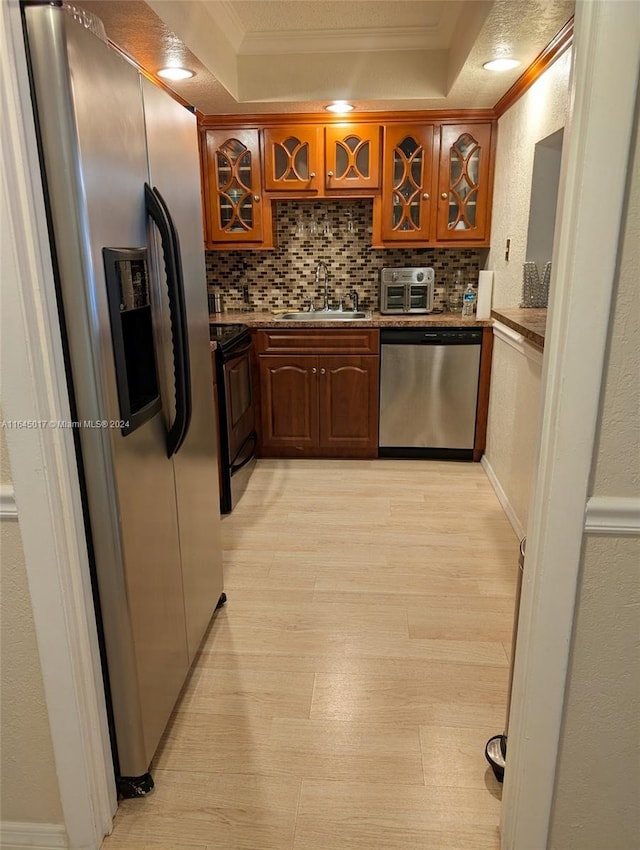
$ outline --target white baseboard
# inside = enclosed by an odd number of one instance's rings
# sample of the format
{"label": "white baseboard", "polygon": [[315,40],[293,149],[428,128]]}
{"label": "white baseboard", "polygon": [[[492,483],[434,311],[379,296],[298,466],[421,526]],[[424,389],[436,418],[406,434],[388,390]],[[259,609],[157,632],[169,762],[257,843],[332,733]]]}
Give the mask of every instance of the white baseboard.
{"label": "white baseboard", "polygon": [[488,460],[485,454],[481,459],[481,464],[510,522],[519,540],[524,536],[525,531],[517,515]]}
{"label": "white baseboard", "polygon": [[68,838],[65,829],[62,825],[14,822],[0,822],[0,847],[4,850],[23,850],[27,848],[34,850],[65,850],[69,847]]}

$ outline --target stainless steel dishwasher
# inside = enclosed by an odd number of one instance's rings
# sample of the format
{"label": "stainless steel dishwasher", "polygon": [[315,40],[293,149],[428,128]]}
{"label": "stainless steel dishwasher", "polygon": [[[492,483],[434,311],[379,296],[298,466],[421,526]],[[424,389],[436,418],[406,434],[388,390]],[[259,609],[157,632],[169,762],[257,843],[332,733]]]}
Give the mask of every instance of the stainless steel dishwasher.
{"label": "stainless steel dishwasher", "polygon": [[449,328],[405,328],[381,329],[379,457],[424,457],[465,460],[472,460],[475,435],[482,329],[457,327]]}

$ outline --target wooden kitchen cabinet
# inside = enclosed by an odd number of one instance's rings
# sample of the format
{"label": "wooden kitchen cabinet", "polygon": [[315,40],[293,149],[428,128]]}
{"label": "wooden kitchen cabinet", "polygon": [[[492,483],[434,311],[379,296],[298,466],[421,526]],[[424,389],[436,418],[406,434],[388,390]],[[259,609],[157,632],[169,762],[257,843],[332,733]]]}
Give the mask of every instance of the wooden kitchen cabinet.
{"label": "wooden kitchen cabinet", "polygon": [[329,191],[377,189],[380,185],[380,126],[376,124],[345,124],[325,126],[325,188]]}
{"label": "wooden kitchen cabinet", "polygon": [[382,191],[374,200],[373,217],[373,247],[387,247],[462,246],[480,247],[489,244],[495,134],[492,122],[452,124],[388,124],[383,130]]}
{"label": "wooden kitchen cabinet", "polygon": [[376,124],[342,124],[333,126],[295,124],[264,128],[263,133],[264,161],[264,182],[265,190],[294,196],[300,193],[308,193],[313,196],[324,197],[339,193],[369,192],[380,187],[380,126]]}
{"label": "wooden kitchen cabinet", "polygon": [[318,125],[286,125],[281,127],[266,128],[263,132],[264,154],[264,185],[266,191],[292,192],[305,191],[319,191],[324,184],[323,144],[322,127]]}
{"label": "wooden kitchen cabinet", "polygon": [[268,355],[259,357],[259,370],[261,409],[261,447],[263,456],[312,456],[318,445],[318,415],[317,358],[310,356],[296,356]]}
{"label": "wooden kitchen cabinet", "polygon": [[[378,332],[374,330],[340,331],[307,330],[302,332],[284,329],[278,332],[257,332],[255,339],[258,358],[261,406],[261,454],[268,457],[377,457],[379,360],[378,351]],[[348,353],[354,350],[368,352],[363,354]],[[264,353],[270,351],[284,351],[288,353]]]}
{"label": "wooden kitchen cabinet", "polygon": [[496,133],[496,121],[460,112],[455,115],[429,112],[372,115],[356,123],[343,122],[323,123],[308,115],[306,123],[296,123],[289,118],[264,116],[264,126],[215,126],[213,117],[200,119],[206,247],[221,250],[274,248],[272,202],[284,198],[373,198],[373,247],[486,247],[489,243]]}
{"label": "wooden kitchen cabinet", "polygon": [[318,358],[319,424],[319,447],[322,452],[332,456],[376,457],[378,445],[378,410],[379,358],[370,356],[361,357],[332,355]]}
{"label": "wooden kitchen cabinet", "polygon": [[273,247],[271,204],[263,201],[260,162],[259,133],[257,129],[220,130],[216,129],[204,129],[201,138],[201,151],[203,170],[203,203],[205,215],[205,244],[208,249],[227,249],[231,246],[244,247]]}
{"label": "wooden kitchen cabinet", "polygon": [[379,208],[378,231],[383,242],[399,243],[428,241],[431,237],[432,211],[434,205],[432,179],[434,125],[390,125],[384,127],[383,144],[382,193]]}
{"label": "wooden kitchen cabinet", "polygon": [[492,124],[443,124],[440,129],[440,153],[438,173],[438,190],[436,224],[436,238],[438,242],[461,244],[487,243],[490,235],[490,215],[493,175]]}

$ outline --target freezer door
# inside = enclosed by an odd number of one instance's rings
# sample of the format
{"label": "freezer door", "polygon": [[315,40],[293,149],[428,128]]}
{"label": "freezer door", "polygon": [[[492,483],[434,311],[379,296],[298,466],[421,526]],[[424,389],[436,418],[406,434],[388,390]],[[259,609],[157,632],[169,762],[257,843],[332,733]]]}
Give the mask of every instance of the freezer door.
{"label": "freezer door", "polygon": [[423,345],[381,344],[381,355],[379,446],[394,448],[473,449],[474,443],[480,355],[480,345]]}
{"label": "freezer door", "polygon": [[[103,257],[103,247],[132,248],[147,244],[143,188],[147,175],[145,129],[138,71],[57,6],[37,6],[25,10],[51,225],[69,349],[70,378],[80,423],[116,423],[120,418]],[[136,776],[146,773],[188,669],[179,544],[172,464],[166,458],[164,421],[160,412],[125,437],[119,427],[80,427],[79,432],[112,698],[120,774]]]}
{"label": "freezer door", "polygon": [[[192,406],[191,421],[185,440],[173,459],[177,500],[189,658],[193,659],[222,591],[221,532],[218,487],[218,448],[214,414],[213,381],[209,336],[208,311],[201,204],[201,190],[196,121],[194,115],[149,81],[142,78],[148,149],[150,184],[159,190],[166,203],[178,233],[182,260],[188,331]],[[159,303],[163,303],[163,312],[156,317],[159,336],[162,340],[161,370],[165,396],[173,395],[173,358],[163,266],[156,253]],[[170,420],[174,415],[172,405],[165,412]]]}

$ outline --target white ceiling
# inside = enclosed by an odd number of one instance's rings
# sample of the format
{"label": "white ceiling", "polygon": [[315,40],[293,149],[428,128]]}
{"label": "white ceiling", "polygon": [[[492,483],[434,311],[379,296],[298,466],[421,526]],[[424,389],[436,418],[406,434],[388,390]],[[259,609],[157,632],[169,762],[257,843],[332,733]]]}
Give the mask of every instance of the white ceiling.
{"label": "white ceiling", "polygon": [[[204,114],[275,113],[319,112],[332,99],[348,99],[363,111],[492,107],[573,14],[574,0],[147,0],[87,0],[82,5],[100,15],[110,38],[151,73],[168,64],[182,64],[196,72],[192,79],[169,85]],[[513,55],[523,63],[519,69],[501,74],[484,71],[481,64],[496,55]]]}

